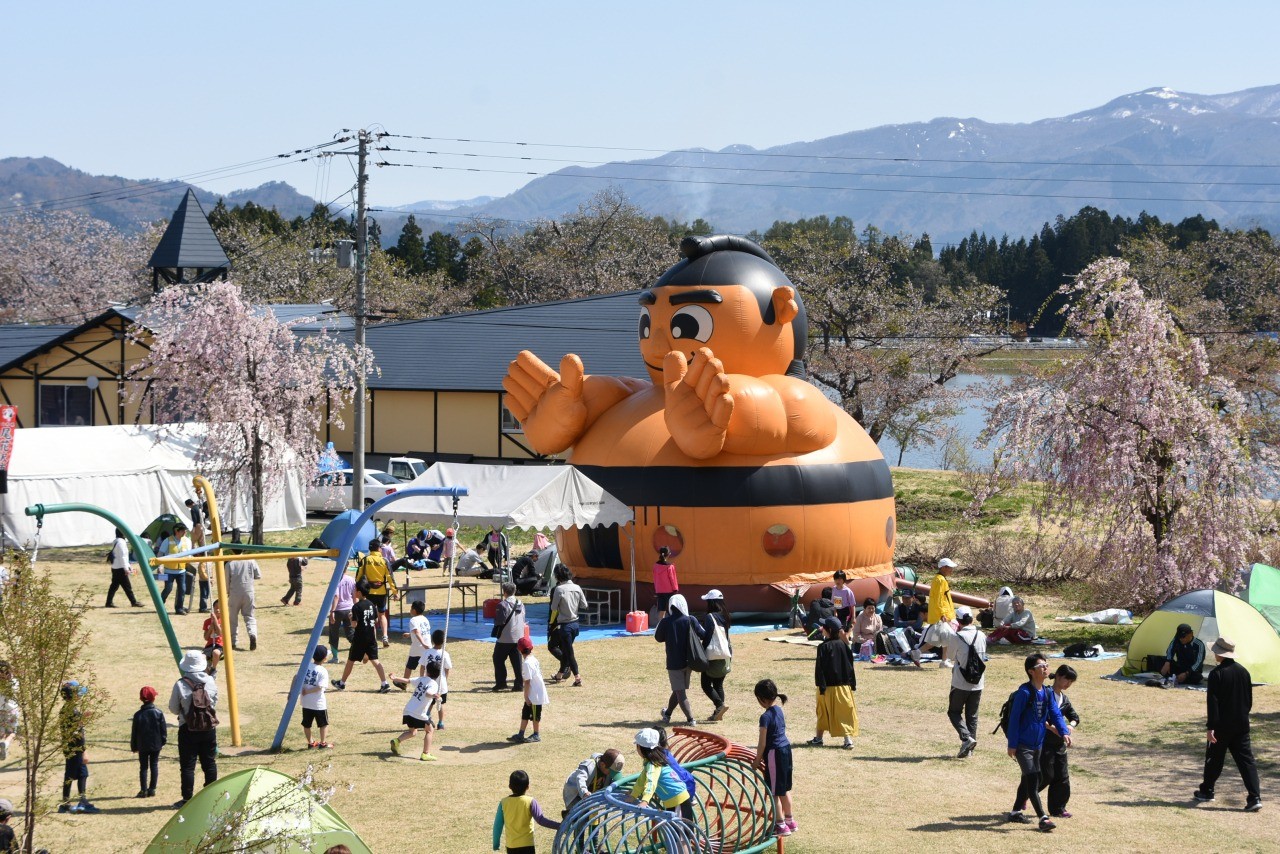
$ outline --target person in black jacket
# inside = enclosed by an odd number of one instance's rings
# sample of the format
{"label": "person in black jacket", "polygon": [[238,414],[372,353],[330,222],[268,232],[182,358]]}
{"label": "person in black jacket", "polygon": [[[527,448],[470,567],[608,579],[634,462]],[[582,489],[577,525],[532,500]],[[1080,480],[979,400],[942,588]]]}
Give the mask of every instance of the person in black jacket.
{"label": "person in black jacket", "polygon": [[[1061,734],[1053,726],[1047,726],[1041,754],[1040,789],[1048,788],[1048,810],[1051,817],[1070,818],[1071,814],[1066,809],[1070,794],[1070,784],[1067,746]],[[1066,693],[1079,677],[1076,670],[1069,665],[1063,664],[1055,672],[1052,687],[1060,712],[1073,731],[1080,725],[1080,719]]]}
{"label": "person in black jacket", "polygon": [[1252,685],[1250,673],[1235,660],[1235,644],[1225,637],[1219,637],[1211,648],[1218,665],[1210,672],[1207,682],[1207,743],[1203,781],[1192,797],[1198,802],[1214,801],[1214,788],[1224,764],[1225,754],[1229,750],[1240,772],[1247,791],[1246,811],[1255,812],[1261,810],[1260,783],[1249,735],[1249,715],[1252,704]]}
{"label": "person in black jacket", "polygon": [[144,686],[140,691],[141,708],[133,716],[131,739],[131,750],[138,754],[139,766],[140,788],[136,798],[154,797],[158,776],[159,758],[161,751],[167,742],[167,725],[164,713],[153,704],[158,692],[152,686]]}
{"label": "person in black jacket", "polygon": [[816,633],[820,632],[823,621],[828,617],[835,617],[836,609],[833,599],[833,587],[824,587],[821,591],[820,597],[810,603],[808,613],[805,620],[805,628],[809,637],[813,638]]}
{"label": "person in black jacket", "polygon": [[807,743],[812,746],[823,746],[823,732],[843,736],[843,749],[853,749],[852,737],[858,735],[858,724],[854,692],[856,688],[853,653],[840,621],[836,616],[823,619],[822,627],[824,640],[818,648],[815,664],[815,681],[817,689],[817,720],[815,737]]}
{"label": "person in black jacket", "polygon": [[666,644],[665,657],[671,692],[667,705],[660,715],[664,724],[669,724],[672,713],[678,704],[686,716],[686,726],[696,726],[692,707],[687,695],[691,682],[691,669],[688,658],[690,632],[704,645],[709,637],[705,627],[700,622],[689,615],[689,607],[683,595],[677,593],[672,595],[667,604],[667,613],[657,625],[655,631],[655,641]]}

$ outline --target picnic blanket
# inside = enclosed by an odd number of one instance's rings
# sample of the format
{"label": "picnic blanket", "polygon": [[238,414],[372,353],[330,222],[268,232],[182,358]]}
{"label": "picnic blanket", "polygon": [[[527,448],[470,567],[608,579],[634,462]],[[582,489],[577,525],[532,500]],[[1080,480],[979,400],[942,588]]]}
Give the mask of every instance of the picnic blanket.
{"label": "picnic blanket", "polygon": [[765,637],[765,641],[803,645],[815,647],[820,645],[822,641],[816,640],[811,640],[804,636],[796,635],[787,636]]}
{"label": "picnic blanket", "polygon": [[[1126,657],[1124,652],[1111,651],[1107,651],[1098,655],[1085,658],[1073,658],[1070,660],[1081,661],[1096,661],[1107,660]],[[1061,652],[1054,652],[1047,657],[1052,659],[1066,658],[1065,653]]]}
{"label": "picnic blanket", "polygon": [[[1145,686],[1152,680],[1160,680],[1159,674],[1151,673],[1140,673],[1133,676],[1125,676],[1120,670],[1115,673],[1100,677],[1110,681],[1118,681],[1141,686]],[[1184,685],[1172,685],[1168,690],[1185,690],[1203,692],[1208,691],[1205,685]]]}

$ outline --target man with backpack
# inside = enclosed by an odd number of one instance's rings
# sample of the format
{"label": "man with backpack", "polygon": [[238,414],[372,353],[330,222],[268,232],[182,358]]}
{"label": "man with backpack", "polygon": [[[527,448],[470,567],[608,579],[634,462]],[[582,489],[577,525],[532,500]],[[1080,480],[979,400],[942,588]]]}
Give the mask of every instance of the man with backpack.
{"label": "man with backpack", "polygon": [[181,786],[181,798],[174,807],[182,807],[194,794],[195,767],[198,760],[204,774],[204,786],[218,780],[216,759],[217,751],[216,729],[218,722],[215,709],[218,693],[214,678],[206,674],[207,661],[202,651],[188,650],[179,666],[182,677],[174,684],[169,703],[169,710],[179,718],[178,743]]}
{"label": "man with backpack", "polygon": [[1037,653],[1027,657],[1023,665],[1029,680],[1011,694],[1002,710],[1000,726],[1007,734],[1008,755],[1018,763],[1021,775],[1014,806],[1007,816],[1009,822],[1027,824],[1032,821],[1022,811],[1029,800],[1039,819],[1039,829],[1044,832],[1051,832],[1056,826],[1044,809],[1039,794],[1040,758],[1046,732],[1046,725],[1051,723],[1061,735],[1065,746],[1070,747],[1072,741],[1069,728],[1059,709],[1052,689],[1045,684],[1048,674],[1048,665],[1044,656]]}
{"label": "man with backpack", "polygon": [[967,758],[977,746],[978,713],[985,680],[986,637],[973,625],[974,619],[969,609],[962,606],[958,611],[959,628],[954,645],[955,666],[952,671],[948,710],[948,718],[960,737],[961,745],[957,758]]}

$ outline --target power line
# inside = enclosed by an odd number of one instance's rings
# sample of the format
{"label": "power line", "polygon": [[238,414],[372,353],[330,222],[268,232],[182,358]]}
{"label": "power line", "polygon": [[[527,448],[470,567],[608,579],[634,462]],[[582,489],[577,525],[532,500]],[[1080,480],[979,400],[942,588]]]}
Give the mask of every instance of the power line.
{"label": "power line", "polygon": [[1280,182],[1194,181],[1151,179],[1069,178],[1051,176],[1019,177],[834,171],[830,170],[810,170],[666,163],[632,161],[628,162],[536,157],[433,150],[406,149],[383,146],[376,150],[404,153],[489,159],[530,161],[579,165],[719,171],[800,175],[813,175],[920,180],[924,179],[947,180],[1079,183],[1097,183],[1207,186],[1237,186],[1280,187]]}
{"label": "power line", "polygon": [[863,193],[914,194],[928,195],[1017,198],[1040,198],[1107,202],[1116,201],[1164,202],[1231,204],[1280,204],[1280,199],[1274,200],[1259,199],[1177,198],[1150,196],[1113,196],[1042,193],[1022,193],[991,191],[837,186],[810,184],[767,183],[652,177],[585,174],[569,174],[562,172],[540,172],[524,170],[507,170],[406,163],[383,162],[374,164],[381,167],[413,168],[493,174],[525,175],[537,177],[578,178],[624,182],[628,181],[692,185],[735,186],[768,189],[787,189],[818,190]]}
{"label": "power line", "polygon": [[659,149],[632,147],[478,139],[399,134],[386,134],[387,137],[430,141],[586,150],[657,154],[683,153],[723,157],[758,157],[881,162],[1016,165],[1108,167],[1203,168],[1228,168],[1271,169],[1280,168],[1280,164],[1152,163],[1132,162],[1094,162],[1074,161],[932,158],[893,156],[874,156],[801,154],[761,151],[713,151],[702,149]]}

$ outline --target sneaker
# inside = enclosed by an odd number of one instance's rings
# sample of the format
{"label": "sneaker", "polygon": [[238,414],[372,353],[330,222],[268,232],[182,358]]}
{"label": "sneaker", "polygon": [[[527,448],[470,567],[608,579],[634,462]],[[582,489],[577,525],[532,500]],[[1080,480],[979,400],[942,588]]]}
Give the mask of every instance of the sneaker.
{"label": "sneaker", "polygon": [[541,741],[540,734],[536,732],[523,739],[527,743],[540,743]]}
{"label": "sneaker", "polygon": [[444,721],[439,721],[436,726],[435,728],[438,730],[442,730],[446,727]]}
{"label": "sneaker", "polygon": [[340,664],[341,662],[338,656],[335,654],[331,656],[328,662],[330,664]]}
{"label": "sneaker", "polygon": [[1052,814],[1054,818],[1059,818],[1068,819],[1073,817],[1071,813],[1065,810],[1063,810]]}
{"label": "sneaker", "polygon": [[401,755],[400,742],[399,738],[392,738],[390,741],[391,752],[395,755]]}
{"label": "sneaker", "polygon": [[718,722],[722,720],[726,712],[728,707],[723,705],[716,708],[709,720],[713,722]]}
{"label": "sneaker", "polygon": [[[258,643],[257,635],[249,635],[249,651],[256,651]],[[336,655],[333,660],[336,662]]]}
{"label": "sneaker", "polygon": [[665,725],[670,725],[671,716],[670,712],[663,710],[660,713],[660,718]]}
{"label": "sneaker", "polygon": [[1248,801],[1244,809],[1248,812],[1259,812],[1262,808],[1262,803],[1260,799],[1256,800],[1252,800]]}
{"label": "sneaker", "polygon": [[187,803],[187,799],[181,798],[172,804],[173,809],[181,809]]}
{"label": "sneaker", "polygon": [[775,831],[776,836],[783,837],[792,835],[792,830],[784,821],[776,826]]}
{"label": "sneaker", "polygon": [[389,641],[389,637],[384,635],[380,640],[382,648],[388,648],[390,645]]}
{"label": "sneaker", "polygon": [[140,799],[148,797],[146,789],[141,789],[134,797]]}
{"label": "sneaker", "polygon": [[131,602],[131,607],[139,608],[144,606],[141,602]]}
{"label": "sneaker", "polygon": [[688,728],[696,727],[699,723],[693,719],[688,719],[684,722],[684,726]]}
{"label": "sneaker", "polygon": [[525,737],[523,733],[516,733],[511,736],[509,736],[507,740],[514,743],[522,743],[525,741]]}
{"label": "sneaker", "polygon": [[976,740],[968,739],[963,742],[958,754],[957,758],[963,759],[972,754],[977,744]]}
{"label": "sneaker", "polygon": [[155,790],[153,789],[148,789],[146,793],[146,797],[150,798],[155,796]]}
{"label": "sneaker", "polygon": [[1198,802],[1210,802],[1214,801],[1215,797],[1213,792],[1205,792],[1198,788],[1193,794],[1193,799]]}
{"label": "sneaker", "polygon": [[71,808],[71,812],[75,813],[94,814],[101,812],[102,811],[90,802],[82,800],[76,805]]}
{"label": "sneaker", "polygon": [[954,663],[950,660],[944,659],[939,662],[939,669],[950,669],[954,667]]}
{"label": "sneaker", "polygon": [[384,694],[388,693],[391,689],[390,683],[383,682],[378,692]]}
{"label": "sneaker", "polygon": [[921,654],[918,648],[910,650],[909,654],[912,661],[917,667],[921,667]]}
{"label": "sneaker", "polygon": [[1048,815],[1040,817],[1038,824],[1038,829],[1042,832],[1048,833],[1055,829],[1056,825]]}
{"label": "sneaker", "polygon": [[433,755],[425,753],[420,754],[420,761],[428,762],[432,762],[437,761],[437,757]]}
{"label": "sneaker", "polygon": [[1031,819],[1026,816],[1022,811],[1012,811],[1007,814],[1006,821],[1010,823],[1027,824],[1031,824]]}
{"label": "sneaker", "polygon": [[307,745],[307,749],[314,749],[318,747],[318,743],[314,741],[309,741]]}
{"label": "sneaker", "polygon": [[496,685],[490,689],[493,692],[498,692],[507,691],[508,689],[506,685]]}
{"label": "sneaker", "polygon": [[852,750],[854,746],[851,738],[845,737],[842,745],[842,749],[848,750]]}
{"label": "sneaker", "polygon": [[319,749],[331,749],[335,746],[331,743],[326,741],[327,742],[318,742],[316,746]]}
{"label": "sneaker", "polygon": [[118,607],[111,603],[108,603],[103,606],[105,608],[111,608],[113,609]]}
{"label": "sneaker", "polygon": [[805,742],[805,744],[809,746],[820,747],[824,745],[823,740],[821,736],[817,736]]}
{"label": "sneaker", "polygon": [[331,683],[331,687],[337,690],[342,690],[346,688],[345,683],[341,680],[335,680]]}
{"label": "sneaker", "polygon": [[798,829],[798,825],[793,818],[788,818],[785,822],[790,831],[794,833]]}

